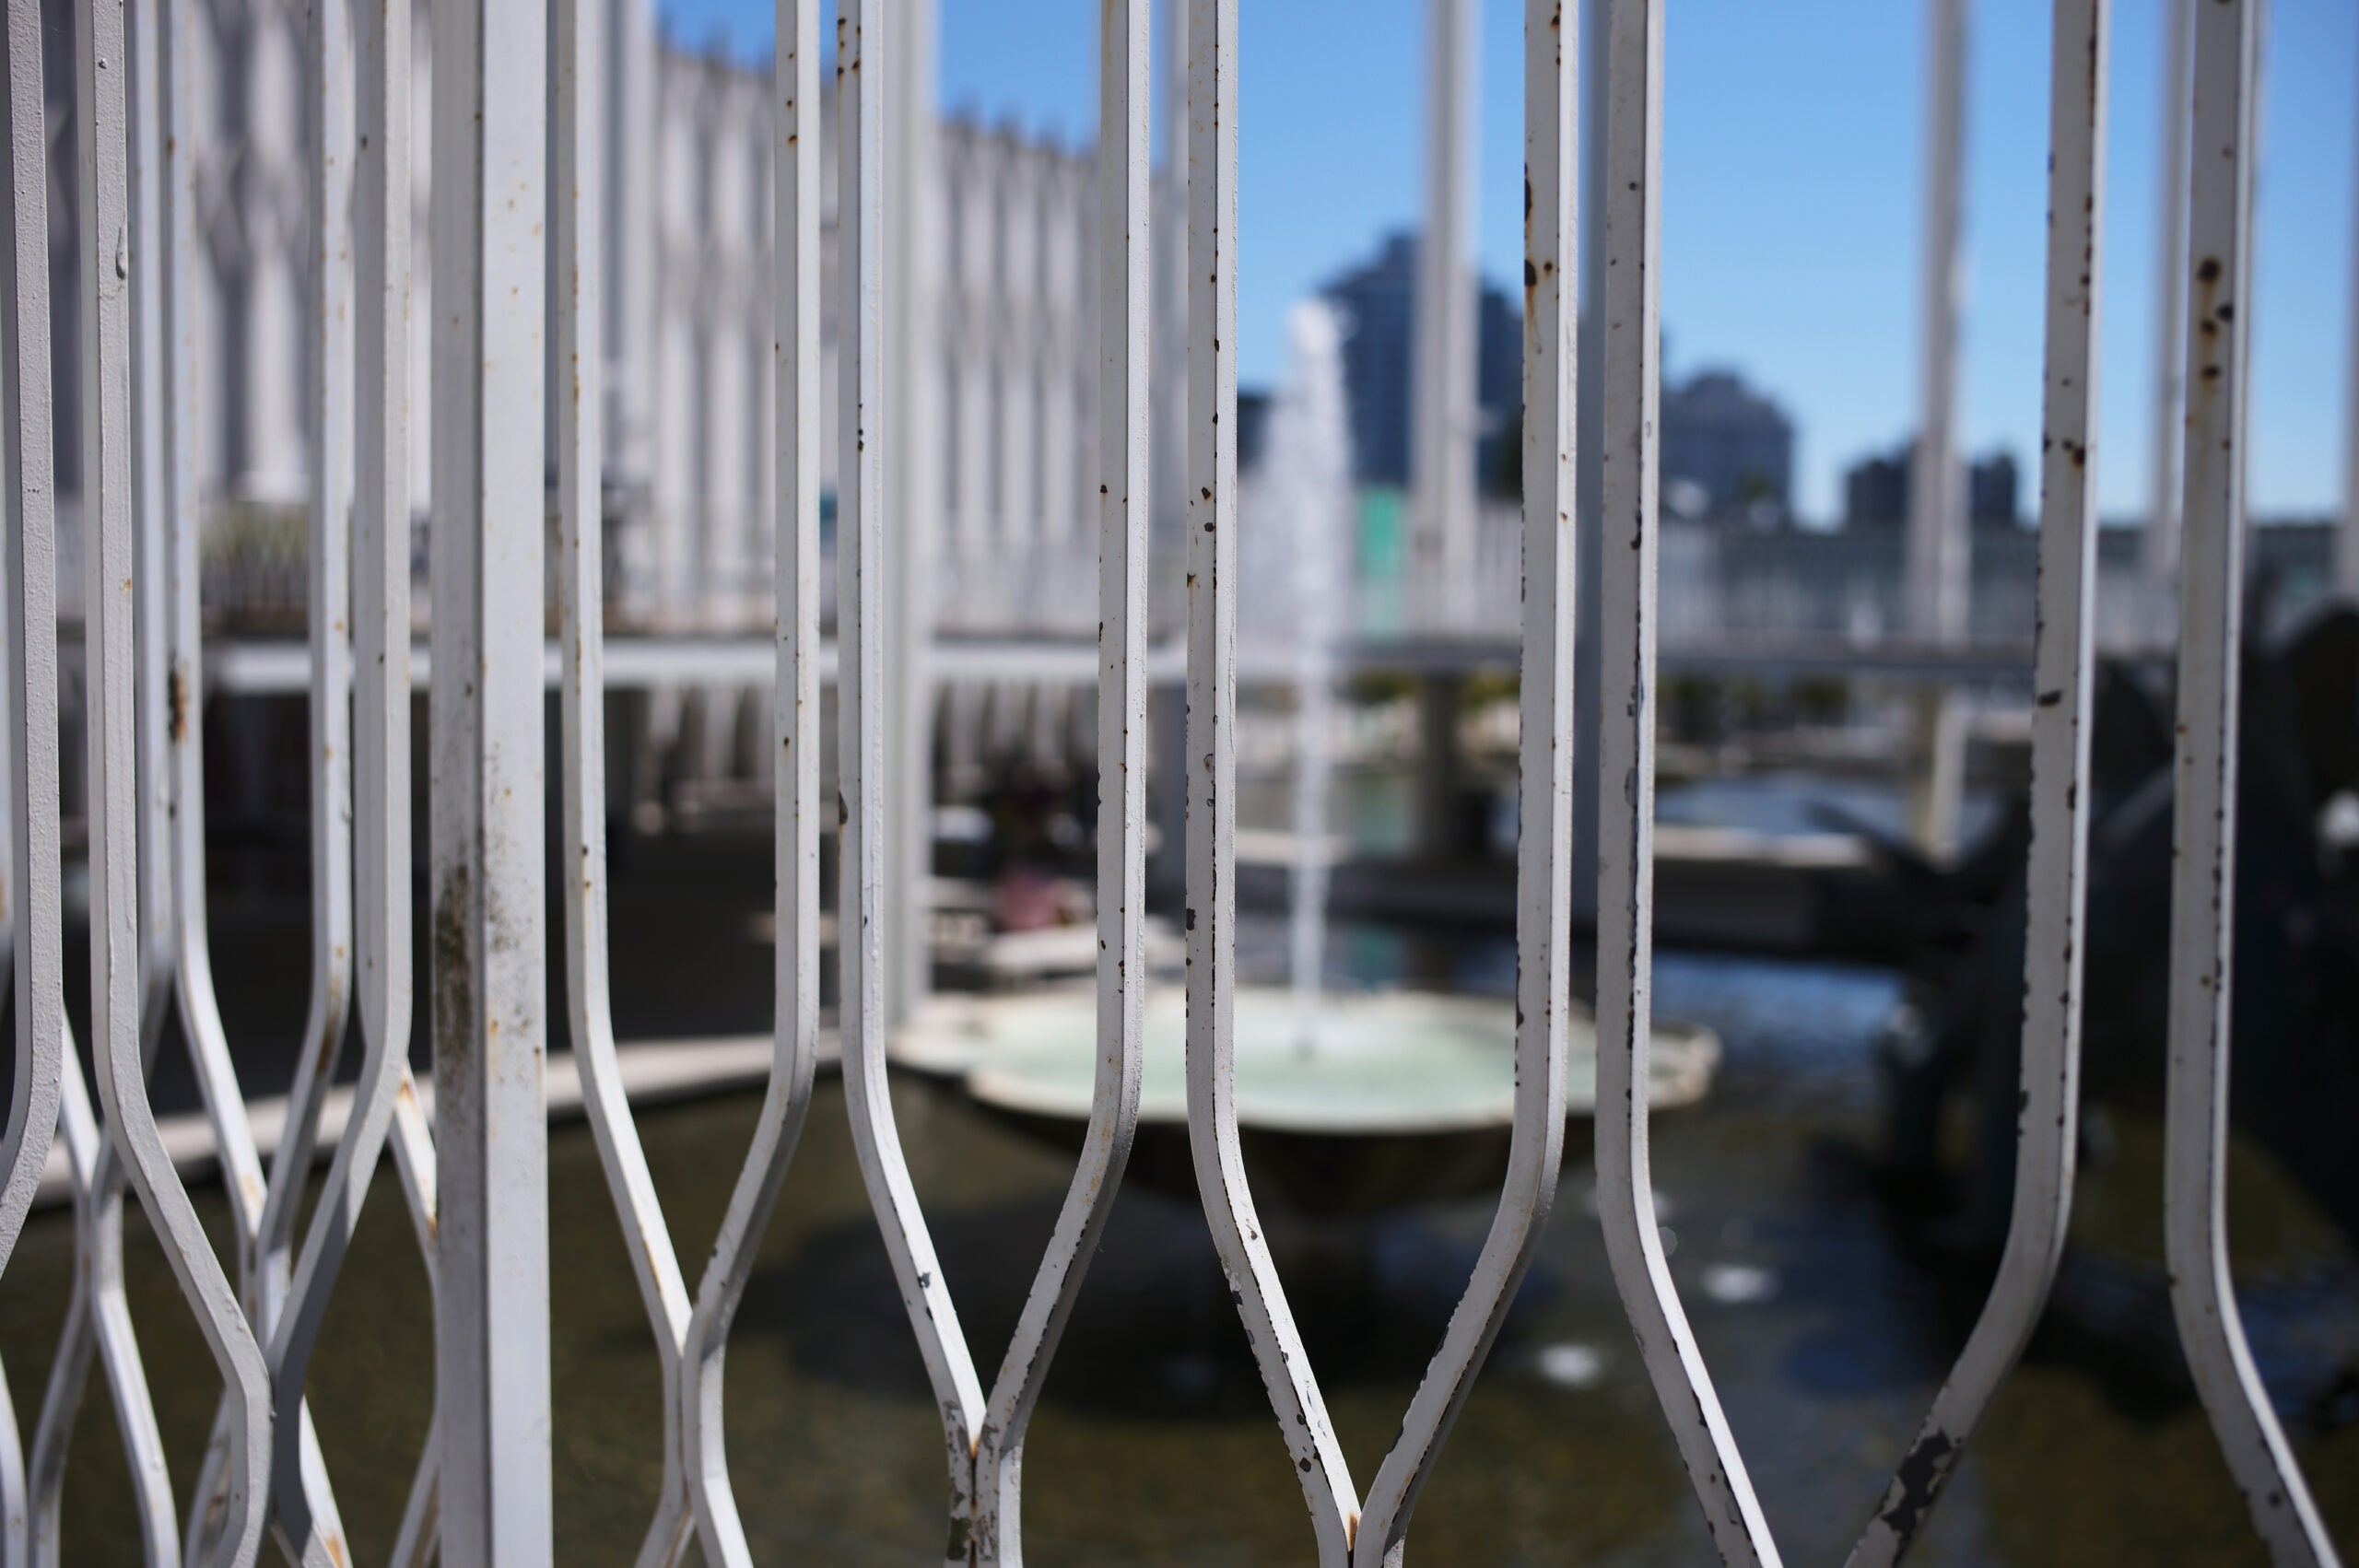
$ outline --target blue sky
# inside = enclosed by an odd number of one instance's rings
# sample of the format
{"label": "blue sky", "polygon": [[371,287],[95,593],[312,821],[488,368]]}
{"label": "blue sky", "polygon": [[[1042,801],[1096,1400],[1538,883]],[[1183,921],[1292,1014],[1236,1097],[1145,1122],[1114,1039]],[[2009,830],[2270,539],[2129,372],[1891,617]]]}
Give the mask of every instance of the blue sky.
{"label": "blue sky", "polygon": [[[1910,0],[1682,0],[1667,16],[1663,308],[1672,374],[1731,364],[1786,404],[1800,427],[1800,506],[1813,518],[1835,510],[1844,465],[1906,438],[1914,422],[1924,6]],[[1245,0],[1240,19],[1240,324],[1245,380],[1268,381],[1280,367],[1285,307],[1417,216],[1421,188],[1423,0]],[[2266,56],[2254,362],[2251,502],[2263,514],[2323,511],[2338,504],[2343,457],[2359,118],[2359,7],[2347,0],[2271,0]],[[2039,404],[2048,13],[2045,0],[1978,0],[1971,63],[1964,417],[1968,450],[2036,451]],[[2116,0],[2099,470],[2106,513],[2134,516],[2147,504],[2164,0]],[[942,107],[1082,145],[1095,134],[1096,4],[1091,0],[940,0]],[[1520,260],[1520,4],[1485,0],[1479,247],[1486,275],[1512,279]],[[660,0],[675,35],[760,55],[769,46],[770,0]]]}

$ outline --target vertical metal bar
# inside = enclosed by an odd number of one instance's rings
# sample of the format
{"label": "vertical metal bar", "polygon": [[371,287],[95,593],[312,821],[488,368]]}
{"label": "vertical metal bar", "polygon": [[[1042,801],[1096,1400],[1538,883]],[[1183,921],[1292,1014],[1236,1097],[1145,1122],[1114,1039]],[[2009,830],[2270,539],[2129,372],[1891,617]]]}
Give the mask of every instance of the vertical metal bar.
{"label": "vertical metal bar", "polygon": [[931,984],[932,731],[935,682],[932,668],[933,554],[942,536],[942,480],[939,463],[940,300],[934,53],[937,41],[939,0],[899,7],[887,43],[884,153],[888,170],[882,231],[886,275],[883,332],[896,462],[885,472],[890,575],[885,588],[888,634],[887,778],[885,915],[894,945],[886,991],[888,1025],[898,1026],[922,1002]]}
{"label": "vertical metal bar", "polygon": [[1149,549],[1149,427],[1151,21],[1149,0],[1104,0],[1100,10],[1097,291],[1099,311],[1097,439],[1099,544],[1097,1057],[1091,1110],[1077,1166],[990,1398],[976,1459],[980,1564],[1012,1567],[1021,1562],[1021,1480],[1025,1433],[1055,1349],[1111,1211],[1135,1132],[1141,1082],[1145,989],[1144,819],[1145,772],[1146,576]]}
{"label": "vertical metal bar", "polygon": [[437,0],[433,13],[433,477],[431,774],[432,968],[439,1197],[436,1321],[442,1561],[452,1568],[528,1568],[552,1561],[545,1001],[542,640],[545,544],[542,353],[548,13],[542,6],[484,0]]}
{"label": "vertical metal bar", "polygon": [[4,1270],[34,1196],[58,1122],[64,1032],[60,845],[58,836],[58,755],[53,470],[50,350],[47,146],[40,7],[11,4],[0,37],[6,56],[10,169],[0,192],[0,446],[5,446],[6,527],[0,530],[0,563],[5,563],[6,674],[14,683],[6,737],[9,799],[11,983],[18,1033],[4,1144],[0,1142],[0,1272]]}
{"label": "vertical metal bar", "polygon": [[2144,632],[2163,643],[2171,638],[2181,528],[2180,484],[2185,409],[2186,270],[2191,95],[2191,48],[2195,0],[2165,0],[2169,18],[2160,121],[2163,135],[2156,300],[2150,509],[2142,552],[2146,595]]}
{"label": "vertical metal bar", "polygon": [[1508,1181],[1472,1280],[1393,1445],[1373,1479],[1355,1559],[1397,1565],[1403,1554],[1409,1516],[1505,1316],[1552,1207],[1562,1155],[1569,974],[1575,535],[1574,517],[1577,312],[1569,309],[1575,256],[1579,40],[1556,0],[1527,0],[1525,29],[1525,188],[1522,654],[1520,727],[1516,1103]]}
{"label": "vertical metal bar", "polygon": [[691,1499],[707,1562],[736,1568],[752,1562],[728,1474],[723,1425],[724,1361],[729,1329],[807,1112],[816,1064],[818,1012],[819,798],[819,491],[821,437],[819,0],[778,0],[773,112],[774,245],[773,332],[776,668],[773,691],[776,889],[775,1052],[755,1140],[724,1215],[684,1335],[679,1416]]}
{"label": "vertical metal bar", "polygon": [[1322,1568],[1348,1564],[1358,1511],[1356,1493],[1274,1269],[1248,1185],[1238,1133],[1234,1078],[1237,626],[1237,0],[1189,0],[1189,463],[1186,559],[1189,608],[1186,745],[1187,1093],[1191,1151],[1208,1224],[1309,1504]]}
{"label": "vertical metal bar", "polygon": [[838,18],[839,372],[838,648],[839,781],[842,841],[839,857],[839,1010],[847,1101],[861,1168],[942,1416],[950,1476],[948,1562],[966,1563],[973,1547],[975,1434],[982,1417],[983,1395],[914,1192],[895,1126],[886,1077],[885,1000],[888,954],[882,880],[886,798],[882,772],[886,673],[880,668],[884,649],[883,464],[887,432],[880,428],[884,258],[881,253],[884,88],[887,0],[840,0]]}
{"label": "vertical metal bar", "polygon": [[1418,611],[1428,631],[1456,630],[1470,600],[1476,493],[1474,462],[1477,407],[1475,329],[1476,286],[1469,252],[1469,235],[1476,205],[1479,5],[1473,0],[1427,0],[1426,189],[1415,287],[1414,469],[1414,580],[1423,586]]}
{"label": "vertical metal bar", "polygon": [[2111,0],[2055,0],[2052,45],[2045,419],[2035,660],[2031,811],[2021,1064],[2013,1210],[1996,1278],[1980,1317],[1850,1559],[1851,1568],[1884,1568],[1905,1554],[2039,1319],[2064,1242],[2073,1190],[2080,1052],[2089,760],[2096,526],[2095,439]]}
{"label": "vertical metal bar", "polygon": [[135,548],[137,567],[135,693],[141,841],[150,848],[139,859],[142,959],[142,1027],[150,1061],[172,997],[170,857],[156,851],[168,841],[170,826],[167,603],[167,478],[164,473],[165,399],[161,253],[163,158],[160,0],[131,0],[128,8],[130,140],[133,358],[132,418]]}
{"label": "vertical metal bar", "polygon": [[[1964,468],[1957,452],[1957,357],[1964,279],[1962,249],[1966,53],[1971,0],[1927,0],[1929,119],[1924,183],[1926,196],[1920,326],[1920,423],[1913,449],[1906,544],[1908,633],[1936,648],[1954,645],[1966,636],[1971,578]],[[1917,692],[1910,830],[1920,848],[1937,857],[1947,855],[1954,843],[1963,782],[1965,741],[1957,696],[1944,685],[1931,683]]]}
{"label": "vertical metal bar", "polygon": [[1962,196],[1966,101],[1966,53],[1970,0],[1927,0],[1929,118],[1925,175],[1926,201],[1920,326],[1920,421],[1912,461],[1907,541],[1910,625],[1914,636],[1932,644],[1952,641],[1963,634],[1966,612],[1966,544],[1959,506],[1961,485],[1956,448],[1957,343],[1960,324]]}
{"label": "vertical metal bar", "polygon": [[339,1055],[350,1010],[353,935],[351,558],[353,307],[349,241],[353,130],[353,64],[346,0],[309,0],[308,119],[311,146],[310,397],[307,403],[310,497],[308,614],[311,659],[309,767],[311,898],[311,971],[305,1022],[282,1140],[273,1159],[261,1226],[262,1261],[250,1287],[264,1335],[273,1334],[288,1280],[297,1213],[313,1161],[320,1113]]}
{"label": "vertical metal bar", "polygon": [[1657,529],[1662,0],[1613,0],[1608,46],[1602,438],[1602,673],[1603,705],[1597,973],[1597,1189],[1610,1265],[1719,1553],[1730,1564],[1776,1564],[1778,1554],[1670,1276],[1656,1223],[1649,1156],[1648,1094],[1650,1032],[1658,539]]}
{"label": "vertical metal bar", "polygon": [[135,601],[131,487],[131,333],[125,12],[123,0],[100,0],[76,11],[76,43],[81,183],[86,614],[92,958],[92,1022],[100,1097],[132,1181],[234,1398],[229,1406],[230,1458],[217,1563],[252,1563],[258,1550],[265,1510],[271,1420],[267,1370],[254,1337],[161,1142],[147,1096],[140,1039],[136,770],[133,704]]}
{"label": "vertical metal bar", "polygon": [[[358,238],[357,495],[359,663],[352,674],[360,787],[355,826],[360,848],[359,956],[364,1050],[354,1102],[276,1323],[270,1350],[276,1404],[276,1495],[282,1531],[307,1568],[349,1561],[302,1402],[310,1356],[391,1125],[406,1071],[412,1009],[409,669],[410,632],[407,338],[410,207],[409,0],[361,6],[360,126],[353,161]],[[346,530],[339,474],[346,472],[342,396],[325,397],[314,452],[315,514],[313,722],[324,681],[345,652],[344,614],[322,626],[318,571]],[[350,945],[333,943],[338,883],[348,896],[351,843],[336,825],[323,837],[314,814],[314,891],[331,915],[313,923],[332,945],[314,954],[319,1054],[312,1065],[323,1085],[343,1024]],[[341,221],[321,227],[322,384],[338,385],[350,336],[339,261],[347,230]],[[323,173],[321,202],[341,213],[346,87],[318,88]],[[351,800],[351,750],[331,744],[314,759],[315,814],[323,791],[330,812]],[[293,1199],[308,1182],[308,1164],[288,1167],[284,1143],[271,1189],[286,1218],[271,1244],[280,1257],[292,1243]],[[320,13],[321,73],[343,69],[341,4],[328,0]],[[348,730],[341,687],[331,691],[329,735]]]}
{"label": "vertical metal bar", "polygon": [[2279,1564],[2332,1563],[2337,1558],[2250,1357],[2230,1281],[2224,1209],[2229,1071],[2246,457],[2258,64],[2261,0],[2219,0],[2198,7],[2194,66],[2185,534],[2181,597],[2166,1117],[2165,1237],[2174,1307],[2195,1383],[2261,1537]]}

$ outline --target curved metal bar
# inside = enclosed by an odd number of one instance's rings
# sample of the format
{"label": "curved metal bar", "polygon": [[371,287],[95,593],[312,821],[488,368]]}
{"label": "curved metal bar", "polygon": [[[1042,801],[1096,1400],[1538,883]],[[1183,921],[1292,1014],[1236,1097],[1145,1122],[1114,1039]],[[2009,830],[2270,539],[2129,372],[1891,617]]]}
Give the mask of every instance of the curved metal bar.
{"label": "curved metal bar", "polygon": [[881,384],[883,119],[888,0],[839,0],[837,41],[840,360],[838,569],[839,855],[839,1001],[844,1084],[858,1162],[942,1417],[950,1480],[948,1562],[968,1563],[973,1544],[975,1436],[982,1415],[983,1394],[908,1172],[891,1106],[886,1060],[886,928],[883,855],[885,832],[883,616],[884,556]]}
{"label": "curved metal bar", "polygon": [[1575,159],[1579,45],[1558,0],[1527,0],[1525,30],[1525,237],[1522,671],[1520,686],[1516,1094],[1508,1170],[1497,1210],[1468,1285],[1398,1435],[1371,1483],[1355,1549],[1355,1562],[1397,1565],[1403,1556],[1409,1518],[1527,1270],[1554,1200],[1563,1151],[1569,969],[1572,750],[1562,740],[1570,734],[1573,661],[1574,312],[1566,309],[1575,249]]}
{"label": "curved metal bar", "polygon": [[272,1337],[288,1288],[298,1215],[315,1155],[320,1117],[350,1016],[353,965],[352,566],[354,309],[350,243],[354,63],[346,0],[307,0],[311,68],[305,75],[311,147],[311,262],[312,267],[309,455],[310,799],[312,953],[305,1023],[281,1141],[271,1162],[258,1235],[259,1270],[244,1282],[244,1293],[264,1339]]}
{"label": "curved metal bar", "polygon": [[691,1311],[690,1298],[621,1082],[609,1001],[603,634],[602,425],[599,142],[607,130],[598,111],[602,6],[593,0],[559,0],[551,9],[556,175],[549,210],[557,251],[557,364],[568,380],[557,408],[561,550],[561,713],[564,900],[569,1022],[586,1112],[655,1343],[663,1396],[663,1468],[655,1515],[637,1560],[645,1568],[678,1562],[692,1523],[683,1448],[681,1352]]}
{"label": "curved metal bar", "polygon": [[54,1568],[63,1560],[60,1506],[70,1439],[85,1397],[88,1366],[94,1351],[102,1362],[131,1477],[136,1527],[148,1568],[167,1568],[181,1558],[182,1547],[168,1467],[124,1290],[122,1225],[125,1196],[120,1159],[95,1117],[76,1055],[68,1048],[59,1128],[72,1188],[77,1258],[75,1282],[38,1419],[28,1479],[29,1559],[38,1568]]}
{"label": "curved metal bar", "polygon": [[[430,1299],[434,1298],[437,1272],[434,1164],[432,1143],[407,1062],[399,1069],[389,1141],[427,1276]],[[428,1568],[438,1545],[440,1445],[439,1419],[430,1421],[390,1562],[393,1568]]]}
{"label": "curved metal bar", "polygon": [[76,8],[83,281],[86,617],[93,1022],[100,1103],[126,1158],[131,1182],[165,1243],[165,1252],[235,1398],[226,1517],[216,1562],[251,1564],[259,1550],[265,1508],[270,1424],[268,1374],[258,1345],[158,1135],[145,1085],[140,1037],[136,768],[133,703],[135,638],[130,429],[130,328],[124,11],[119,0]]}
{"label": "curved metal bar", "polygon": [[[354,828],[360,850],[358,923],[363,1056],[352,1109],[303,1242],[270,1343],[278,1434],[274,1476],[279,1530],[305,1568],[331,1568],[349,1561],[339,1521],[313,1506],[325,1478],[302,1412],[310,1356],[383,1148],[406,1071],[414,1004],[411,930],[409,410],[408,383],[411,32],[408,0],[360,6],[360,124],[357,153],[358,476],[352,518],[358,538],[355,757],[361,783]],[[341,1030],[341,986],[351,966],[347,951],[313,954],[328,965],[316,987],[331,1033]],[[278,1214],[288,1227],[306,1171],[276,1164],[264,1235]],[[337,0],[329,0],[319,15],[323,72],[335,67],[341,51]],[[350,856],[352,840],[332,832],[322,895],[333,898],[335,860]],[[339,774],[323,757],[313,785],[333,796]],[[334,1053],[324,1048],[315,1066],[323,1087]],[[337,130],[332,93],[322,132]],[[348,798],[353,773],[347,763],[339,776]],[[323,431],[329,448],[342,447],[336,432]],[[325,677],[314,663],[314,693]]]}
{"label": "curved metal bar", "polygon": [[0,623],[6,644],[7,771],[9,855],[9,947],[18,1035],[6,1129],[0,1133],[0,1272],[4,1270],[35,1195],[58,1122],[64,1051],[62,885],[58,828],[58,760],[53,457],[51,389],[47,147],[40,7],[11,5],[0,32],[6,79],[10,168],[0,193],[0,458],[5,458],[6,526],[0,529],[6,599]]}
{"label": "curved metal bar", "polygon": [[1144,949],[1144,858],[1146,590],[1150,496],[1148,482],[1150,14],[1148,0],[1104,0],[1101,8],[1098,222],[1100,342],[1098,416],[1099,606],[1097,1061],[1090,1112],[1078,1163],[990,1398],[977,1449],[978,1562],[1013,1567],[1022,1562],[1020,1520],[1023,1445],[1030,1418],[1061,1335],[1109,1217],[1135,1133],[1143,1066],[1144,1003],[1149,979]]}
{"label": "curved metal bar", "polygon": [[[159,473],[165,536],[162,633],[169,639],[165,676],[167,767],[148,766],[151,787],[169,786],[168,851],[172,978],[191,1061],[213,1130],[232,1217],[236,1270],[249,1310],[255,1302],[266,1187],[222,1028],[210,961],[206,909],[200,672],[198,408],[194,277],[197,255],[194,81],[196,17],[193,0],[162,0],[156,56],[163,147],[160,158],[161,376]],[[228,1514],[224,1473],[235,1424],[227,1390],[191,1498],[183,1550],[191,1564],[207,1560]],[[307,1410],[301,1434],[315,1513],[333,1520],[334,1508]]]}
{"label": "curved metal bar", "polygon": [[1955,1364],[1848,1561],[1852,1568],[1887,1568],[1907,1551],[2037,1323],[2064,1245],[2074,1181],[2080,1055],[2089,756],[2096,526],[2094,458],[2110,0],[2056,0],[2053,23],[2045,418],[2032,745],[2032,837],[2029,844],[2020,1102],[2013,1215],[1991,1293]]}
{"label": "curved metal bar", "polygon": [[2188,397],[2182,567],[2165,1129],[2165,1247],[2175,1314],[2197,1388],[2259,1534],[2278,1564],[2334,1563],[2337,1556],[2253,1363],[2233,1293],[2225,1230],[2237,744],[2252,263],[2251,198],[2256,158],[2259,37],[2262,0],[2218,0],[2198,6],[2195,44]]}
{"label": "curved metal bar", "polygon": [[775,1056],[755,1137],[701,1280],[682,1346],[682,1455],[699,1538],[708,1562],[745,1568],[752,1560],[731,1488],[725,1452],[723,1366],[729,1329],[807,1112],[816,1059],[819,903],[819,486],[822,460],[820,357],[819,7],[816,0],[777,0],[774,85],[774,332],[776,671],[772,718],[780,750],[775,760]]}
{"label": "curved metal bar", "polygon": [[1208,1224],[1309,1506],[1321,1568],[1344,1568],[1350,1561],[1358,1500],[1259,1223],[1242,1163],[1234,1097],[1237,457],[1236,453],[1237,0],[1190,0],[1188,239],[1189,318],[1188,636],[1186,913],[1187,941],[1187,1093],[1191,1153]]}
{"label": "curved metal bar", "polygon": [[1597,980],[1597,1189],[1610,1265],[1640,1349],[1719,1553],[1729,1564],[1776,1564],[1779,1559],[1666,1267],[1655,1218],[1648,1145],[1655,725],[1661,45],[1663,0],[1612,0],[1605,71],[1607,111],[1603,352],[1601,688],[1602,702]]}

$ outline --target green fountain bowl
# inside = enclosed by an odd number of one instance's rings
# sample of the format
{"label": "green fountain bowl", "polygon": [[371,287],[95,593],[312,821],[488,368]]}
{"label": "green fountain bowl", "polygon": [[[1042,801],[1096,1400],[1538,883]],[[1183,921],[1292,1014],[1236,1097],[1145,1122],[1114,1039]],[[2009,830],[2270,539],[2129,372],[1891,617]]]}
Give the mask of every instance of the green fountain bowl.
{"label": "green fountain bowl", "polygon": [[[1341,1218],[1496,1190],[1506,1171],[1514,1107],[1514,1006],[1502,1000],[1398,990],[1323,997],[1315,1041],[1306,1047],[1293,993],[1276,988],[1241,989],[1235,1002],[1235,1105],[1250,1175],[1262,1204],[1315,1218]],[[1067,1150],[1079,1150],[1091,1106],[1099,1054],[1094,989],[932,998],[894,1041],[897,1063],[951,1083],[989,1114]],[[1127,1178],[1192,1201],[1197,1194],[1187,1128],[1184,994],[1177,986],[1160,988],[1147,1000],[1139,1127]],[[1719,1056],[1717,1037],[1696,1025],[1657,1023],[1649,1048],[1649,1106],[1661,1112],[1693,1105],[1706,1093]],[[1586,1155],[1595,1102],[1595,1035],[1590,1016],[1579,1011],[1567,1021],[1567,1160]]]}

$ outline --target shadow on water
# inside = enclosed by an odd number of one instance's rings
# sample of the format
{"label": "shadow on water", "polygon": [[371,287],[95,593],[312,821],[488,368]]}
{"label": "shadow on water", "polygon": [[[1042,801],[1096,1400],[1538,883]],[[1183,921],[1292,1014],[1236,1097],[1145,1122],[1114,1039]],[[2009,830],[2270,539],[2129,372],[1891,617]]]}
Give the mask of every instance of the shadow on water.
{"label": "shadow on water", "polygon": [[[1160,1195],[1126,1193],[1118,1199],[1104,1245],[1090,1263],[1086,1287],[1064,1330],[1043,1398],[1080,1413],[1116,1420],[1238,1421],[1264,1411],[1267,1397],[1200,1211]],[[1412,1216],[1391,1216],[1367,1225],[1288,1225],[1273,1219],[1268,1228],[1304,1343],[1326,1387],[1395,1387],[1421,1376],[1472,1268],[1475,1249]],[[803,1375],[876,1397],[920,1400],[933,1398],[910,1339],[889,1261],[872,1222],[859,1218],[810,1234],[792,1254],[749,1281],[741,1332],[780,1337]],[[1047,1196],[957,1213],[936,1228],[936,1249],[987,1385],[1019,1317],[1030,1280],[1009,1260],[1039,1257],[1061,1201]],[[1511,1347],[1531,1305],[1553,1293],[1545,1274],[1528,1277],[1504,1336]]]}

